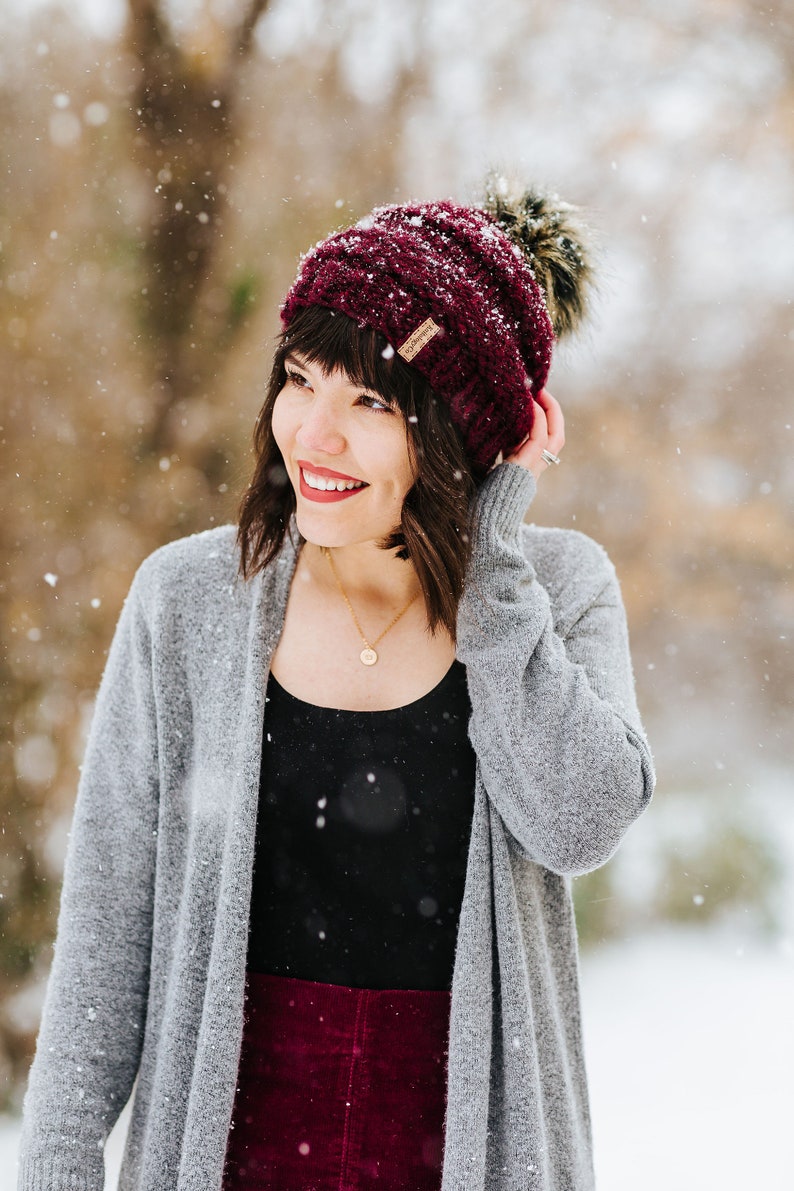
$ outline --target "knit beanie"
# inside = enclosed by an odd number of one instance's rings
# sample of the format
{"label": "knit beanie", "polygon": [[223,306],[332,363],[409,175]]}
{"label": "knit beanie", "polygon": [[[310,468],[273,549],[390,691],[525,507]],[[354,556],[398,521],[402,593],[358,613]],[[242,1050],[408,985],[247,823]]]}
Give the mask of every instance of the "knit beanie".
{"label": "knit beanie", "polygon": [[508,454],[529,434],[533,419],[533,397],[546,385],[555,337],[575,327],[583,313],[591,269],[569,205],[531,191],[514,195],[502,184],[494,186],[482,206],[465,206],[445,201],[379,207],[352,227],[329,236],[308,252],[281,309],[285,329],[301,308],[316,305],[338,311],[383,334],[389,346],[426,378],[434,392],[446,403],[474,468],[487,471],[501,452]]}

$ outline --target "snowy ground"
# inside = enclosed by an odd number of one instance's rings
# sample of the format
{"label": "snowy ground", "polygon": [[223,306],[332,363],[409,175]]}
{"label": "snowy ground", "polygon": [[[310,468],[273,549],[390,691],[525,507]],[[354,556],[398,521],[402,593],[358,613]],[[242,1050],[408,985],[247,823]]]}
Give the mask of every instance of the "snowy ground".
{"label": "snowy ground", "polygon": [[703,1187],[731,1191],[755,1187],[770,1191],[789,1191],[794,1185],[794,955],[791,943],[741,945],[729,934],[676,931],[599,950],[583,963],[583,999],[599,1191],[700,1191]]}
{"label": "snowy ground", "polygon": [[[790,1191],[794,1181],[794,952],[791,942],[739,944],[734,932],[669,930],[650,937],[603,947],[583,960],[583,1001],[594,1126],[599,1191],[700,1191],[704,1188],[737,1191],[760,1186],[766,1191]],[[0,1186],[13,1187],[17,1137],[17,1123],[7,1120],[0,1125]],[[120,1147],[118,1137],[111,1139],[107,1189],[114,1188]]]}

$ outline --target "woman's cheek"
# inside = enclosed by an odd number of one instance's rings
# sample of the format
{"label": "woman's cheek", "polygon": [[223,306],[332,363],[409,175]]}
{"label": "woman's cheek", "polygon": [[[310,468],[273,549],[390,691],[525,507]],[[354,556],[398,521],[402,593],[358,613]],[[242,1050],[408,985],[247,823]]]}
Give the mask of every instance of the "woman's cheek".
{"label": "woman's cheek", "polygon": [[271,430],[277,446],[286,460],[289,454],[289,445],[294,436],[294,429],[291,425],[292,420],[289,416],[288,404],[281,393],[276,398],[271,415]]}

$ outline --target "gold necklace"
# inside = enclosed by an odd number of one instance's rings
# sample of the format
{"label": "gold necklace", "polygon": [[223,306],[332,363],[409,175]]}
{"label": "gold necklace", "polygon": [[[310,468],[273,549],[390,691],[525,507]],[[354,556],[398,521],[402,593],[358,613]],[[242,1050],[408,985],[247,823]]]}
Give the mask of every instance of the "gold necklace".
{"label": "gold necklace", "polygon": [[364,645],[364,649],[359,654],[361,663],[366,666],[372,666],[378,662],[378,654],[374,648],[396,624],[407,611],[417,598],[419,593],[415,594],[390,622],[375,640],[370,644],[365,636],[358,619],[339,578],[329,548],[321,547],[323,552],[327,559],[337,586],[350,613],[352,619]]}

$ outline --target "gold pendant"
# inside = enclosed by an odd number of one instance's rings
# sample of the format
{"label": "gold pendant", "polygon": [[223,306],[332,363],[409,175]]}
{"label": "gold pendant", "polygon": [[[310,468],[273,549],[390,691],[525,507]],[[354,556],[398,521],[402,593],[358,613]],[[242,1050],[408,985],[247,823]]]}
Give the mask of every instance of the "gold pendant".
{"label": "gold pendant", "polygon": [[364,666],[373,666],[378,660],[378,655],[374,649],[370,647],[367,647],[360,652],[360,660]]}

